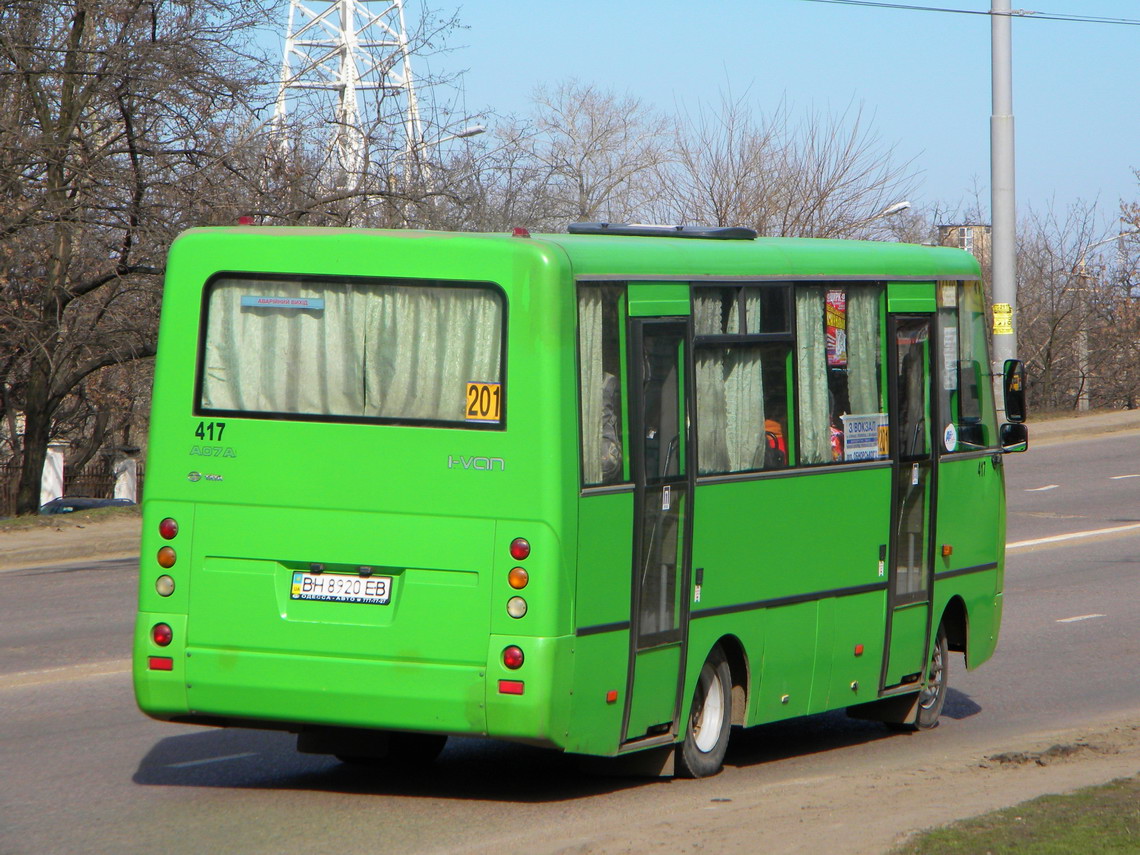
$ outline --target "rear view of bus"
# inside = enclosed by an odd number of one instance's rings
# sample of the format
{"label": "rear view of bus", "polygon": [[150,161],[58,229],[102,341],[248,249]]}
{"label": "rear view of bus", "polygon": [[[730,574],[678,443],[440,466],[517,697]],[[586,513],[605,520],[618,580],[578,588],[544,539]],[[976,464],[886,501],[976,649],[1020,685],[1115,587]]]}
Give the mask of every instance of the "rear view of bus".
{"label": "rear view of bus", "polygon": [[403,750],[437,753],[446,734],[485,734],[555,746],[565,728],[566,668],[571,632],[560,533],[574,507],[549,486],[570,480],[559,468],[574,462],[570,389],[532,378],[572,378],[573,352],[543,345],[573,334],[572,296],[553,285],[561,274],[557,251],[507,236],[418,236],[352,231],[235,228],[192,230],[171,248],[159,341],[144,512],[134,678],[139,708],[155,718],[199,724],[277,728],[299,732],[301,749],[367,759]]}

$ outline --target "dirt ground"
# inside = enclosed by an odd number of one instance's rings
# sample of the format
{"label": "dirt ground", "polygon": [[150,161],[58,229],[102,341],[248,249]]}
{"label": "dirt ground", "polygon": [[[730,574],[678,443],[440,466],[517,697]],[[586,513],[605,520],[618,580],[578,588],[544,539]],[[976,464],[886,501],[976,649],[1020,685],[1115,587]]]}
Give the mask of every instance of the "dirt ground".
{"label": "dirt ground", "polygon": [[[858,763],[842,771],[758,785],[756,776],[731,770],[706,782],[675,782],[662,793],[661,811],[649,816],[619,801],[592,814],[586,824],[580,816],[568,816],[564,828],[544,830],[545,847],[528,836],[527,850],[551,855],[698,852],[708,855],[749,852],[867,855],[887,852],[917,831],[1012,805],[1045,794],[1060,793],[1140,773],[1140,718],[1134,716],[1095,727],[1025,737],[1022,741],[940,757],[917,768]],[[82,519],[77,515],[44,520],[31,527],[0,529],[0,570],[138,555],[140,520],[137,515],[119,515],[103,520]],[[515,851],[507,838],[486,852]]]}
{"label": "dirt ground", "polygon": [[[844,855],[880,855],[905,842],[913,833],[1010,806],[1042,795],[1063,793],[1140,773],[1140,727],[1134,718],[1102,726],[1041,735],[1018,744],[960,756],[948,755],[915,768],[855,768],[836,774],[810,776],[758,786],[754,775],[733,775],[731,770],[712,780],[688,783],[676,813],[665,802],[656,816],[616,811],[611,824],[592,816],[590,831],[583,834],[581,822],[567,825],[564,836],[548,828],[543,837],[558,844],[529,850],[556,855],[625,855],[629,853],[699,853],[710,855],[751,852]],[[705,788],[711,795],[695,807],[693,785]],[[516,851],[507,840],[502,847],[490,852]]]}
{"label": "dirt ground", "polygon": [[22,520],[7,524],[14,527],[0,527],[0,572],[12,569],[74,562],[90,558],[97,560],[138,556],[141,519],[136,513],[116,512],[112,514],[103,513],[106,518],[92,518],[87,514],[72,514],[41,517],[26,522]]}

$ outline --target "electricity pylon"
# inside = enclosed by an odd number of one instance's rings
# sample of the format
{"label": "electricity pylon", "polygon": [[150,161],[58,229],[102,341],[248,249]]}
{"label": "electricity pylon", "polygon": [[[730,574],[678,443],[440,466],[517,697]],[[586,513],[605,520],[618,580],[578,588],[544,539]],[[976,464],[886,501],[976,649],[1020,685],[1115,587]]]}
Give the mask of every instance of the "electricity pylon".
{"label": "electricity pylon", "polygon": [[398,121],[402,128],[405,168],[414,161],[423,139],[413,76],[402,0],[290,0],[281,77],[273,124],[282,134],[290,102],[300,91],[316,97],[318,108],[332,125],[330,156],[325,163],[337,183],[356,184],[369,169],[370,154],[368,144],[370,130],[386,123]]}

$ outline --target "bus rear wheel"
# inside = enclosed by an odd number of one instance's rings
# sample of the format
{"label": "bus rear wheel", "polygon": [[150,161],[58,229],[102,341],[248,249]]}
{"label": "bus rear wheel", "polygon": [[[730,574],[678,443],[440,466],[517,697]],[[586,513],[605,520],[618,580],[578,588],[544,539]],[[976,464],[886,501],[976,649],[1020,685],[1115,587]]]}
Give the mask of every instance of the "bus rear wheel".
{"label": "bus rear wheel", "polygon": [[915,730],[928,730],[937,726],[945,703],[948,686],[948,641],[944,627],[940,624],[933,648],[925,682],[919,693],[916,718],[914,724]]}
{"label": "bus rear wheel", "polygon": [[731,697],[732,683],[731,672],[722,650],[718,645],[711,653],[702,667],[695,690],[690,713],[686,723],[684,739],[677,751],[677,766],[679,775],[694,778],[716,775],[722,768],[731,729]]}

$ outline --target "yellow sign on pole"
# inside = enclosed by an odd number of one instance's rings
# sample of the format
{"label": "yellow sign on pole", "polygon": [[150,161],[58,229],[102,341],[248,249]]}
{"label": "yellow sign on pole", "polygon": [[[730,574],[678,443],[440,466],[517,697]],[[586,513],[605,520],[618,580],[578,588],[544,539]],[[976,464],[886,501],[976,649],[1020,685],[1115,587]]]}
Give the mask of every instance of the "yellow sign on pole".
{"label": "yellow sign on pole", "polygon": [[1013,335],[1013,323],[1012,308],[1010,304],[1006,303],[995,303],[993,306],[993,335]]}

